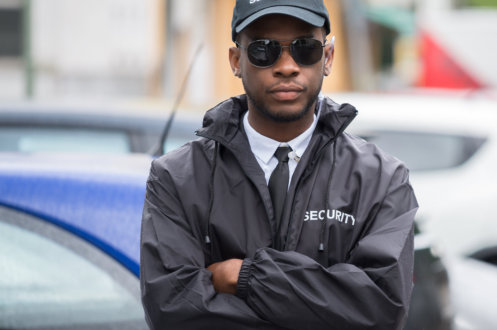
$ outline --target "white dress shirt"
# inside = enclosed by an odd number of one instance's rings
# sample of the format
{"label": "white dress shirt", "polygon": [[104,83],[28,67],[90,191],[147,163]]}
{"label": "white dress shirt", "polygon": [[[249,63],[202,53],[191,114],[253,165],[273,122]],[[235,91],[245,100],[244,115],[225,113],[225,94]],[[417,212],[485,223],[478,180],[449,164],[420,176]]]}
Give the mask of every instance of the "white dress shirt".
{"label": "white dress shirt", "polygon": [[265,174],[266,183],[269,183],[269,179],[272,172],[276,167],[278,163],[278,161],[274,154],[277,148],[281,146],[291,146],[292,151],[289,155],[289,160],[288,164],[289,168],[289,185],[298,163],[308,146],[317,123],[318,116],[314,115],[313,122],[309,128],[301,134],[292,140],[285,143],[280,142],[267,137],[257,132],[250,124],[248,120],[248,111],[244,114],[243,122],[244,128],[252,151],[255,157]]}

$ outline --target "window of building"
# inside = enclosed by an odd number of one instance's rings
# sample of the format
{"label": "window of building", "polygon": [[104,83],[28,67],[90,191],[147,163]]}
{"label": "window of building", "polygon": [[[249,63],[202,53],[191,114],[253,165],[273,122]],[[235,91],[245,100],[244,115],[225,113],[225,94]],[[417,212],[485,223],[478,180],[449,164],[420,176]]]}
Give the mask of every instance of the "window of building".
{"label": "window of building", "polygon": [[19,1],[7,1],[4,3],[0,3],[0,57],[18,57],[22,56],[23,24],[23,17],[22,8]]}

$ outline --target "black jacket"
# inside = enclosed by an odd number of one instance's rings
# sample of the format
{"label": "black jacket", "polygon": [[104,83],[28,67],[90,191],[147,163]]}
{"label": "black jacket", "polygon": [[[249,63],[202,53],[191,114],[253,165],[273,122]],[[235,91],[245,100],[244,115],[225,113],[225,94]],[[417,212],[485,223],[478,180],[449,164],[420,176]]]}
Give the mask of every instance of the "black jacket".
{"label": "black jacket", "polygon": [[[141,244],[141,279],[142,299],[148,323],[152,329],[379,329],[392,330],[401,328],[407,313],[412,288],[413,256],[413,219],[418,206],[408,179],[408,171],[400,161],[384,153],[374,145],[343,132],[356,115],[356,109],[347,104],[339,106],[326,97],[313,137],[292,178],[281,226],[276,229],[271,201],[264,175],[249,147],[241,119],[247,108],[246,96],[226,100],[206,114],[203,127],[197,134],[202,137],[154,161],[147,184],[146,200],[143,214]],[[212,263],[232,258],[244,259],[238,282],[237,295],[216,293],[211,282],[211,273],[205,268]]]}

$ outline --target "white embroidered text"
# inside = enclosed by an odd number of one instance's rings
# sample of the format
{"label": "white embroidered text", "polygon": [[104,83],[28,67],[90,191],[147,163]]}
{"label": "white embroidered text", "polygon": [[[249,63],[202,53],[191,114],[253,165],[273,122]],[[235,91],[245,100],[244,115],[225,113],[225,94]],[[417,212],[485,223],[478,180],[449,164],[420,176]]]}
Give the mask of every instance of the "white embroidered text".
{"label": "white embroidered text", "polygon": [[333,220],[354,226],[356,221],[353,215],[348,214],[337,210],[331,210],[316,210],[306,211],[304,221],[318,221]]}

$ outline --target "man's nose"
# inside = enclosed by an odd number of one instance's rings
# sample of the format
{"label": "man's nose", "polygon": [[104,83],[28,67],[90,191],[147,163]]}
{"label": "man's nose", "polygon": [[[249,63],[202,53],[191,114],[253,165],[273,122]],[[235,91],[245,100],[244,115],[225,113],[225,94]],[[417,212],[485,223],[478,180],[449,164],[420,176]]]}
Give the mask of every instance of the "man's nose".
{"label": "man's nose", "polygon": [[282,52],[281,55],[273,67],[273,74],[276,76],[280,76],[289,77],[298,75],[300,72],[300,67],[295,61],[291,55],[290,49],[288,46],[282,48]]}

